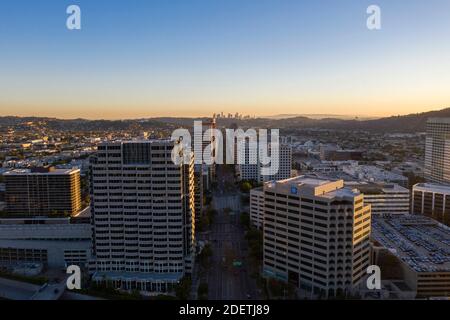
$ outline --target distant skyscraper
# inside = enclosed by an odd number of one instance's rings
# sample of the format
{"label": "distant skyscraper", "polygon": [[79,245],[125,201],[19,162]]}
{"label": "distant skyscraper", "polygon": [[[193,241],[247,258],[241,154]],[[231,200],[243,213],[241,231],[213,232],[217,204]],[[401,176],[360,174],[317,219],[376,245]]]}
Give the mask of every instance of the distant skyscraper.
{"label": "distant skyscraper", "polygon": [[170,158],[174,142],[157,140],[157,141],[110,142],[99,145],[97,154],[91,161],[91,183],[94,248],[94,281],[100,282],[107,281],[117,288],[164,292],[171,290],[172,286],[184,276],[192,271],[195,239],[194,234],[195,217],[194,198],[194,166],[193,159],[189,165],[175,165]]}
{"label": "distant skyscraper", "polygon": [[264,225],[263,229],[264,249],[263,269],[265,276],[279,279],[293,284],[312,293],[326,297],[332,297],[357,289],[365,277],[370,258],[371,205],[365,205],[363,194],[344,187],[343,180],[331,181],[300,176],[292,179],[275,182],[269,182],[264,185]]}
{"label": "distant skyscraper", "polygon": [[425,151],[425,166],[424,170],[425,178],[432,182],[446,184],[450,184],[450,118],[430,118],[427,123],[427,133]]}
{"label": "distant skyscraper", "polygon": [[21,169],[17,169],[9,171],[4,174],[5,182],[5,198],[7,206],[6,210],[9,214],[17,216],[49,216],[57,214],[62,214],[73,215],[77,213],[81,210],[80,169],[56,169],[52,167],[45,168]]}

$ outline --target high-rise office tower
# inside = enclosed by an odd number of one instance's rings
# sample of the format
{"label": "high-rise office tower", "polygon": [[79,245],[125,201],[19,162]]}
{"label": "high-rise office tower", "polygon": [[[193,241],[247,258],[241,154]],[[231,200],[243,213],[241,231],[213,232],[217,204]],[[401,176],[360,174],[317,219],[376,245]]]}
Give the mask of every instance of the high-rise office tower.
{"label": "high-rise office tower", "polygon": [[446,184],[450,184],[450,118],[429,118],[427,124],[427,133],[425,151],[425,166],[424,170],[425,178],[432,182]]}
{"label": "high-rise office tower", "polygon": [[80,169],[56,169],[52,167],[45,167],[43,168],[21,169],[15,169],[4,173],[5,185],[5,198],[7,206],[6,210],[12,216],[32,216],[73,215],[77,213],[81,210]]}
{"label": "high-rise office tower", "polygon": [[97,155],[91,161],[91,202],[94,245],[93,279],[98,282],[105,282],[118,288],[157,292],[167,292],[185,275],[191,272],[194,259],[195,232],[194,183],[194,169],[193,156],[190,164],[175,164],[170,157],[175,143],[167,140],[149,141],[111,142],[99,144]]}
{"label": "high-rise office tower", "polygon": [[[279,150],[279,157],[274,157],[273,159],[274,163],[266,167],[274,166],[272,167],[275,168],[271,174],[267,175],[262,175],[260,167],[259,181],[262,182],[276,180],[282,180],[291,178],[292,164],[292,149],[289,145],[285,144],[278,144]],[[273,145],[269,144],[269,154],[271,151]]]}
{"label": "high-rise office tower", "polygon": [[259,157],[258,144],[257,137],[251,136],[242,141],[234,140],[234,159],[237,164],[237,170],[241,180],[250,180],[259,181],[260,166],[258,162]]}
{"label": "high-rise office tower", "polygon": [[264,257],[263,266],[265,276],[279,279],[293,284],[310,293],[329,297],[352,292],[357,288],[365,277],[370,260],[370,253],[371,211],[370,205],[365,205],[363,194],[345,187],[343,180],[333,181],[300,176],[292,179],[274,182],[269,182],[264,185]]}
{"label": "high-rise office tower", "polygon": [[[264,182],[274,180],[283,180],[291,177],[292,163],[292,148],[286,144],[278,144],[279,152],[279,157],[271,157],[273,162],[267,166],[262,166],[260,159],[261,157],[259,147],[255,150],[251,148],[248,139],[245,140],[245,148],[243,148],[243,162],[237,166],[240,177],[243,180],[253,180],[259,182]],[[266,167],[271,174],[262,174],[262,167]],[[268,143],[268,152],[271,156],[272,144]],[[236,155],[234,159],[238,159]],[[272,167],[273,169],[268,169]]]}

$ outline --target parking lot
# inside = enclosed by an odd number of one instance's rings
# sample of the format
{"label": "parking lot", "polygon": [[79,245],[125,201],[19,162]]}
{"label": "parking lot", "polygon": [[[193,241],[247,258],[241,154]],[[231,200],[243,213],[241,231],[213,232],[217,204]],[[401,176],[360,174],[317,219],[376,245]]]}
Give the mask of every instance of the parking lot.
{"label": "parking lot", "polygon": [[450,272],[450,231],[439,225],[434,221],[426,217],[413,215],[409,216],[393,216],[389,218],[373,217],[372,226],[372,238],[388,249],[393,249],[395,254],[417,272]]}

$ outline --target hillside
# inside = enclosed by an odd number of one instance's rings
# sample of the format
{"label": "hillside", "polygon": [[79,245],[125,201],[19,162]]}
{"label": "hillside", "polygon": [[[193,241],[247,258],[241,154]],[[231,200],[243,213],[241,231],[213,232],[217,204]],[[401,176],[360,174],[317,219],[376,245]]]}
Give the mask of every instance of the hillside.
{"label": "hillside", "polygon": [[[278,128],[283,129],[308,129],[312,128],[340,130],[358,130],[382,132],[403,132],[408,133],[425,131],[427,119],[431,117],[450,117],[450,107],[442,110],[402,116],[395,116],[371,120],[346,120],[334,118],[314,119],[302,116],[284,119],[275,119],[261,118],[244,120],[228,119],[218,119],[218,126],[231,128],[240,127]],[[0,117],[0,127],[24,125],[29,122],[37,123],[50,129],[66,131],[78,131],[125,130],[138,127],[143,129],[158,128],[188,127],[193,125],[193,118],[182,118],[172,117],[126,120],[88,120],[82,119],[62,120],[54,118],[24,117]],[[203,122],[208,119],[202,118]]]}

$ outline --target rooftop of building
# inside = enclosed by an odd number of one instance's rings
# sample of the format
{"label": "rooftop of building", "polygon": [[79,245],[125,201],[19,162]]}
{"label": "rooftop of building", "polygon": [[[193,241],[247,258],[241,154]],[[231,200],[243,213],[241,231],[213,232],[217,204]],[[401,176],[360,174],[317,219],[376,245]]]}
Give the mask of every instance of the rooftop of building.
{"label": "rooftop of building", "polygon": [[137,138],[133,140],[116,140],[102,141],[99,145],[103,146],[110,145],[133,144],[132,143],[153,144],[172,144],[175,142],[169,139],[153,139]]}
{"label": "rooftop of building", "polygon": [[433,183],[419,183],[413,186],[415,187],[412,188],[419,190],[421,189],[430,192],[438,192],[448,194],[450,194],[450,185],[445,185]]}
{"label": "rooftop of building", "polygon": [[69,175],[77,172],[81,172],[79,168],[73,168],[59,169],[53,168],[49,170],[43,169],[41,170],[33,168],[29,168],[31,169],[13,169],[2,174],[5,176],[11,176],[32,175]]}
{"label": "rooftop of building", "polygon": [[276,181],[271,182],[276,184],[279,185],[306,185],[315,187],[320,186],[334,182],[331,180],[325,179],[318,177],[317,177],[310,175],[299,175],[301,176],[293,177],[288,179]]}
{"label": "rooftop of building", "polygon": [[72,218],[90,218],[91,216],[91,208],[88,204],[88,206],[72,216]]}
{"label": "rooftop of building", "polygon": [[344,186],[353,189],[358,189],[361,193],[370,194],[397,193],[409,193],[409,190],[395,183],[381,182],[373,182],[361,180],[355,180],[355,178],[343,172],[337,171],[331,171],[333,172],[320,173],[316,172],[308,173],[307,176],[316,179],[331,181],[340,180],[344,180]]}
{"label": "rooftop of building", "polygon": [[360,194],[359,191],[344,187],[344,180],[329,180],[307,175],[303,175],[288,179],[269,182],[265,184],[265,189],[273,189],[282,190],[291,194],[302,194],[322,197],[330,199],[347,197],[352,198]]}
{"label": "rooftop of building", "polygon": [[450,117],[431,117],[433,118],[429,118],[427,122],[430,123],[441,123],[450,124]]}
{"label": "rooftop of building", "polygon": [[310,172],[306,173],[306,175],[320,179],[329,180],[344,180],[344,182],[351,181],[355,181],[354,177],[344,172],[340,171],[317,172],[313,171],[315,172]]}
{"label": "rooftop of building", "polygon": [[148,281],[176,282],[180,281],[183,276],[183,273],[153,273],[131,272],[97,272],[93,274],[93,280],[99,280],[108,279],[113,280]]}
{"label": "rooftop of building", "polygon": [[355,188],[365,194],[374,194],[395,193],[409,193],[409,190],[395,183],[372,182],[356,181],[346,181],[344,186]]}
{"label": "rooftop of building", "polygon": [[256,187],[258,188],[253,188],[250,190],[250,194],[260,193],[264,191],[264,187]]}
{"label": "rooftop of building", "polygon": [[372,216],[372,238],[386,248],[417,272],[450,272],[450,229],[427,217],[418,215],[394,215],[388,218],[376,216]]}
{"label": "rooftop of building", "polygon": [[371,181],[386,181],[393,180],[404,181],[408,181],[408,178],[400,174],[395,173],[376,166],[370,165],[361,165],[356,165],[343,166],[343,171],[360,179],[365,179]]}

